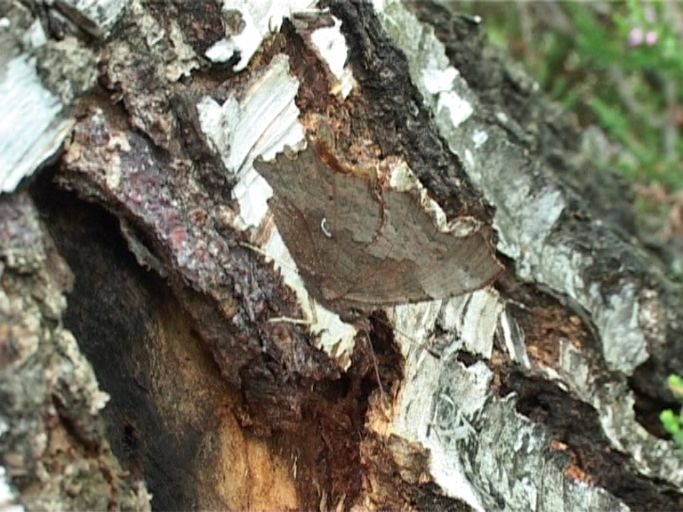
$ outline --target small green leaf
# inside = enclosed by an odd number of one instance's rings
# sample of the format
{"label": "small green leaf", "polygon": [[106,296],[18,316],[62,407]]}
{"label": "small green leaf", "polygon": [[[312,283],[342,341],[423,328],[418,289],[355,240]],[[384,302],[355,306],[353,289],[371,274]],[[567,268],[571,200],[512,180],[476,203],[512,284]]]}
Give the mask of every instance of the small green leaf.
{"label": "small green leaf", "polygon": [[683,378],[678,375],[669,375],[667,381],[667,385],[676,398],[683,399]]}
{"label": "small green leaf", "polygon": [[660,420],[666,431],[672,435],[674,435],[680,431],[680,427],[678,419],[675,413],[670,409],[665,409],[660,414]]}

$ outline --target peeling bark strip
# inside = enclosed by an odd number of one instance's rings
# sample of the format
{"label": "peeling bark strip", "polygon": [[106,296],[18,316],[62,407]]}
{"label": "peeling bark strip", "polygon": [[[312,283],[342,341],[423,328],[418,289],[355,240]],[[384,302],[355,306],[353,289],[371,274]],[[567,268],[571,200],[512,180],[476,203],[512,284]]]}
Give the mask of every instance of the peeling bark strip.
{"label": "peeling bark strip", "polygon": [[[26,504],[38,474],[53,471],[35,502],[50,494],[65,508],[74,508],[73,494],[95,507],[105,500],[143,510],[149,497],[125,475],[102,483],[102,472],[121,474],[91,414],[103,405],[91,372],[61,323],[68,262],[77,283],[64,318],[112,399],[104,414],[111,445],[123,466],[147,482],[158,508],[304,509],[645,510],[683,509],[683,462],[672,456],[672,443],[656,437],[651,426],[669,371],[682,372],[680,290],[653,271],[654,263],[582,196],[572,180],[575,135],[553,119],[552,110],[526,81],[482,50],[476,26],[429,2],[419,2],[414,13],[399,2],[326,2],[322,11],[306,0],[105,1],[61,0],[33,13],[22,2],[10,1],[8,37],[14,80],[1,73],[0,92],[25,86],[44,123],[33,129],[20,118],[16,129],[37,143],[32,149],[0,131],[0,147],[11,148],[0,174],[9,191],[60,145],[75,105],[78,117],[57,169],[31,188],[60,254],[43,234],[30,202],[22,192],[5,199],[0,232],[1,313],[10,319],[10,330],[0,327],[1,361],[0,384],[13,400],[0,421],[0,453],[10,481]],[[64,369],[64,352],[77,370],[47,382],[38,407],[22,413],[24,382]],[[633,405],[656,399],[652,418],[637,417]],[[89,494],[73,488],[74,473],[96,483]],[[83,472],[62,463],[65,444]],[[29,103],[3,103],[14,118]],[[64,432],[48,438],[49,450],[40,450],[43,432]],[[505,257],[506,273],[490,285]],[[56,359],[40,360],[55,345]],[[65,187],[94,205],[83,205]],[[18,246],[38,245],[35,254]]]}

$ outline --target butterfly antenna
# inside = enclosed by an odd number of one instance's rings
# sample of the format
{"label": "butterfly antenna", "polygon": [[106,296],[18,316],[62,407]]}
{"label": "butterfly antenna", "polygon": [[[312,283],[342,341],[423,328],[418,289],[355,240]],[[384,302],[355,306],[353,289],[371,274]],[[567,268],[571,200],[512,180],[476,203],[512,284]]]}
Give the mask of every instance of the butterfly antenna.
{"label": "butterfly antenna", "polygon": [[386,403],[386,395],[385,395],[380,375],[379,368],[376,356],[374,350],[373,346],[368,335],[366,333],[365,338],[367,345],[368,343],[370,355],[372,360],[375,373],[383,404]]}
{"label": "butterfly antenna", "polygon": [[312,320],[308,319],[297,318],[284,316],[278,317],[272,317],[267,320],[270,323],[288,323],[298,325],[304,325],[309,326],[313,324]]}

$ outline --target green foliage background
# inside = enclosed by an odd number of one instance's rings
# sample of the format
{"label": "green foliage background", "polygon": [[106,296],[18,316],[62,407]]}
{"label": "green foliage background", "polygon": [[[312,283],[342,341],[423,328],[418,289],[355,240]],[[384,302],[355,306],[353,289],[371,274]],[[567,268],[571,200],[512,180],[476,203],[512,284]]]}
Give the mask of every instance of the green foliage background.
{"label": "green foliage background", "polygon": [[[619,155],[606,165],[616,166],[632,179],[641,183],[659,182],[670,191],[683,189],[683,169],[681,163],[683,152],[683,110],[680,86],[683,82],[683,1],[647,2],[643,0],[631,0],[615,2],[532,2],[519,0],[504,2],[478,1],[457,2],[457,9],[482,16],[491,42],[510,51],[517,60],[521,60],[546,92],[575,116],[581,125],[597,124],[614,140],[621,144]],[[656,40],[652,45],[643,40],[636,45],[638,32]]]}
{"label": "green foliage background", "polygon": [[[661,228],[671,217],[670,212],[678,204],[683,215],[683,112],[681,86],[683,82],[683,0],[660,1],[632,0],[605,2],[533,2],[520,0],[504,2],[480,1],[457,1],[455,10],[482,17],[490,42],[510,52],[515,59],[524,63],[528,71],[554,100],[562,105],[581,127],[596,125],[620,148],[613,157],[595,163],[619,169],[635,183],[648,186],[658,185],[661,193],[642,196],[636,206],[641,217],[660,217],[658,231],[667,234],[659,240],[675,252],[683,252],[683,233],[675,234],[675,228]],[[660,417],[663,427],[683,450],[683,405],[678,409],[663,410]],[[675,398],[683,404],[683,378],[671,374],[667,383]],[[675,258],[670,267],[673,276],[683,276],[683,267]]]}

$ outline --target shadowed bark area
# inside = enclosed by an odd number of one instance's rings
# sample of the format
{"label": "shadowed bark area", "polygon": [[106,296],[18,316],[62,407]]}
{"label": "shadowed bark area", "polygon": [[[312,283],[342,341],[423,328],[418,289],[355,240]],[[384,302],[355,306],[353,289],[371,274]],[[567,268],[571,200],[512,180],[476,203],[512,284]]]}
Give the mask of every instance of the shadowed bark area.
{"label": "shadowed bark area", "polygon": [[[130,253],[122,237],[117,220],[102,209],[79,201],[74,195],[56,189],[47,178],[37,185],[34,196],[57,247],[71,268],[78,269],[64,322],[79,340],[81,350],[94,367],[100,386],[113,397],[104,412],[112,447],[121,462],[139,478],[144,476],[153,494],[153,506],[158,509],[193,508],[198,505],[197,494],[202,495],[203,506],[220,505],[211,486],[198,486],[195,464],[203,435],[216,429],[210,417],[220,408],[229,409],[230,395],[222,384],[211,357],[204,353],[190,320],[183,312],[166,283],[154,274],[141,268]],[[188,382],[180,377],[184,366],[206,374],[205,382]],[[210,394],[222,396],[218,399],[205,399]],[[172,418],[180,424],[171,424]]]}
{"label": "shadowed bark area", "polygon": [[[682,372],[680,289],[663,278],[654,259],[632,238],[632,215],[609,174],[584,181],[586,156],[578,153],[577,137],[525,76],[484,45],[481,27],[439,4],[388,2],[381,12],[361,2],[324,2],[330,10],[266,15],[246,3],[237,11],[212,0],[193,3],[108,0],[96,13],[85,6],[34,10],[12,1],[12,54],[48,67],[67,43],[78,49],[59,78],[33,84],[54,92],[59,109],[48,110],[55,128],[38,133],[43,149],[64,143],[40,172],[0,204],[13,214],[0,222],[2,297],[0,313],[11,327],[0,331],[0,390],[19,404],[23,351],[35,358],[36,320],[59,349],[68,328],[70,355],[88,370],[52,381],[49,372],[33,374],[45,399],[26,407],[35,427],[29,437],[19,433],[20,406],[3,407],[0,456],[19,502],[42,505],[31,493],[42,469],[59,484],[44,491],[60,507],[187,509],[598,510],[675,510],[683,507],[683,467],[657,427],[658,408],[672,401],[663,381],[669,372]],[[87,492],[62,482],[68,467],[46,464],[65,442],[84,475],[99,483]],[[43,47],[23,46],[22,36],[40,15],[58,19],[63,34],[48,32]],[[41,239],[41,253],[20,252]],[[261,35],[253,48],[240,34]],[[47,434],[53,450],[38,449]]]}
{"label": "shadowed bark area", "polygon": [[[44,220],[70,267],[79,269],[64,322],[80,340],[81,349],[94,367],[100,384],[113,398],[104,413],[113,449],[121,462],[134,474],[145,479],[153,495],[152,506],[157,509],[210,508],[265,509],[285,506],[296,508],[305,506],[298,495],[291,468],[319,456],[314,437],[317,432],[300,432],[306,440],[286,440],[281,432],[262,438],[255,437],[239,425],[240,394],[225,383],[214,360],[203,343],[192,318],[186,314],[166,283],[154,274],[139,267],[128,250],[115,218],[99,208],[82,202],[73,195],[56,189],[47,179],[37,185],[34,196],[41,207]],[[343,389],[334,383],[326,393],[331,396],[343,394]],[[312,453],[298,454],[293,446],[305,448]]]}

